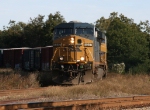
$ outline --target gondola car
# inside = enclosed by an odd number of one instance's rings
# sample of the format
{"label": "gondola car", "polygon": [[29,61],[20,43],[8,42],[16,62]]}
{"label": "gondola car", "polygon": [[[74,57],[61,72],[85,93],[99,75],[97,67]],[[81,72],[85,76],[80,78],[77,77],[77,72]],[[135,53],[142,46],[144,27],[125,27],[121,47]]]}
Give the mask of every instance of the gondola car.
{"label": "gondola car", "polygon": [[84,84],[93,82],[101,79],[107,75],[107,56],[106,58],[107,52],[107,42],[105,34],[97,29],[93,24],[78,22],[72,21],[68,23],[62,23],[58,25],[54,28],[53,47],[53,55],[51,61],[52,79],[55,83],[60,84]]}

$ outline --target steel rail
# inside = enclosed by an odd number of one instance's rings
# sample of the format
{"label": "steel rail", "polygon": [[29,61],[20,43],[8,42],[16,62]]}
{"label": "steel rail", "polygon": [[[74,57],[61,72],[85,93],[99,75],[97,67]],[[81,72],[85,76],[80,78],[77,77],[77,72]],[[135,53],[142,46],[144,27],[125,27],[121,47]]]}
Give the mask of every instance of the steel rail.
{"label": "steel rail", "polygon": [[85,100],[70,100],[66,101],[52,102],[33,102],[20,104],[16,103],[4,104],[0,104],[0,110],[33,110],[85,110],[94,110],[105,109],[116,108],[118,110],[118,109],[131,108],[139,107],[150,106],[150,96],[134,96],[132,97],[128,97],[110,98],[93,99]]}

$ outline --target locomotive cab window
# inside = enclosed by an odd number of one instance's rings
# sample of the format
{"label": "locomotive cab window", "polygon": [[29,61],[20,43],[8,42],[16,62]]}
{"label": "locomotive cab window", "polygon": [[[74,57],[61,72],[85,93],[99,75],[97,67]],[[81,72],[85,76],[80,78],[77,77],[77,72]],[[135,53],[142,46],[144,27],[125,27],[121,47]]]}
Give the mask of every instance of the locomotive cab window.
{"label": "locomotive cab window", "polygon": [[62,35],[62,37],[68,35],[73,34],[73,29],[69,28],[57,28],[59,29],[55,29],[54,31],[54,35],[57,39],[57,37],[61,37]]}
{"label": "locomotive cab window", "polygon": [[93,35],[93,33],[94,33],[92,28],[76,28],[76,34],[78,35],[82,34]]}

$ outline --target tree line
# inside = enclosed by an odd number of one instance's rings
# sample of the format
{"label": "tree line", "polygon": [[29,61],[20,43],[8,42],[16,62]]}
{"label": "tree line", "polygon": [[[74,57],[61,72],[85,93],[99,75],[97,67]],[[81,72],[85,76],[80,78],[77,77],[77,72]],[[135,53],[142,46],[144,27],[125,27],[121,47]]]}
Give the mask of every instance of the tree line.
{"label": "tree line", "polygon": [[58,12],[54,13],[56,14],[49,14],[47,19],[44,21],[45,16],[41,15],[39,15],[32,19],[31,17],[28,23],[20,22],[16,23],[16,21],[12,20],[9,21],[9,25],[3,27],[3,31],[0,31],[0,47],[3,48],[8,48],[25,47],[40,47],[45,46],[52,45],[53,32],[53,28],[57,25],[63,22],[66,22],[62,15]]}
{"label": "tree line", "polygon": [[126,67],[126,71],[133,73],[148,73],[150,68],[149,64],[150,62],[149,56],[150,50],[150,25],[148,20],[144,22],[142,20],[139,24],[135,23],[133,19],[129,18],[128,18],[122,14],[118,15],[117,11],[112,13],[111,12],[109,18],[106,18],[102,17],[96,21],[96,26],[101,30],[106,33],[107,38],[108,42],[108,64],[123,63],[121,62],[125,63]]}
{"label": "tree line", "polygon": [[[149,62],[150,64],[149,54],[150,56],[150,25],[148,20],[144,21],[145,22],[141,21],[139,24],[135,23],[133,19],[127,17],[122,14],[119,15],[117,12],[112,12],[108,18],[102,17],[96,20],[96,26],[97,28],[105,33],[107,37],[108,58],[108,62],[109,68],[110,68],[112,64],[119,63],[125,63],[126,68],[126,72],[135,73],[149,73],[150,69]],[[21,22],[17,22],[13,20],[10,20],[8,26],[4,26],[2,31],[1,29],[0,32],[0,48],[8,48],[29,47],[41,47],[45,46],[52,45],[53,37],[53,30],[55,26],[61,23],[66,22],[64,18],[60,13],[61,12],[57,12],[53,14],[49,14],[47,19],[45,20],[44,21],[45,16],[41,15],[39,15],[32,19],[31,17],[28,23]]]}

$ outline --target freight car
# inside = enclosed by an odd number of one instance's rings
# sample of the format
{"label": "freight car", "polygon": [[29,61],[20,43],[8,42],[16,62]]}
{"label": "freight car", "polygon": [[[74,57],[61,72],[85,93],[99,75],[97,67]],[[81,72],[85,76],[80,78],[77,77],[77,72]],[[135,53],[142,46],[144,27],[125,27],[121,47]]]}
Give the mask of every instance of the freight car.
{"label": "freight car", "polygon": [[50,71],[50,62],[53,52],[53,46],[48,46],[46,47],[29,48],[28,47],[18,48],[14,48],[0,49],[0,67],[5,68],[10,68],[18,70],[35,71],[35,70],[44,71]]}
{"label": "freight car", "polygon": [[53,49],[53,55],[51,60],[52,78],[53,81],[59,84],[84,84],[92,82],[101,79],[106,76],[107,72],[107,60],[106,56],[107,52],[107,43],[105,34],[97,29],[94,25],[86,23],[77,22],[71,21],[73,22],[66,23],[62,23],[58,25],[54,28]]}

